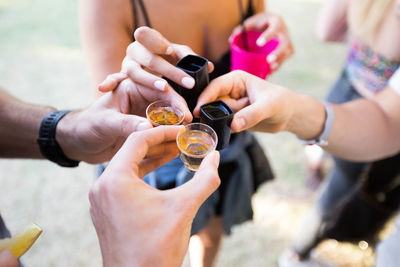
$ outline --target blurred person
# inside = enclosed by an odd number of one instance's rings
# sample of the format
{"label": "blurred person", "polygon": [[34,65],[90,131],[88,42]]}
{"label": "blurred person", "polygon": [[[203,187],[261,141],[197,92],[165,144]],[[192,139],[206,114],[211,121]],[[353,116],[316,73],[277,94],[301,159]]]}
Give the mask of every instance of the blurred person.
{"label": "blurred person", "polygon": [[[168,91],[173,89],[162,76],[186,88],[191,88],[195,85],[193,78],[174,66],[185,55],[195,53],[211,60],[214,64],[210,64],[211,79],[230,71],[229,37],[241,31],[240,23],[242,18],[238,2],[228,1],[163,1],[123,0],[113,1],[107,0],[91,1],[80,1],[80,15],[81,35],[91,71],[93,83],[98,84],[107,74],[120,71],[123,62],[122,71],[127,73],[134,82],[156,90]],[[221,179],[221,186],[201,207],[193,222],[190,250],[191,266],[212,266],[218,250],[223,233],[230,234],[232,226],[252,219],[251,197],[261,183],[273,178],[269,163],[255,137],[246,132],[231,136],[231,145],[222,151],[219,172]],[[279,16],[264,11],[264,0],[245,0],[243,4],[247,18],[244,23],[246,29],[263,31],[257,42],[261,46],[273,37],[279,37],[280,45],[267,59],[273,70],[278,69],[284,60],[294,52],[286,26]],[[148,175],[145,179],[151,185],[160,189],[169,189],[188,181],[193,174],[186,170],[182,162],[178,158],[165,166]],[[162,34],[147,43],[140,42],[139,37],[152,29],[142,28],[133,35],[138,26],[146,26],[154,28]],[[105,83],[98,87],[103,90],[111,89]]]}
{"label": "blurred person", "polygon": [[[337,156],[348,160],[365,162],[373,161],[399,153],[400,147],[400,141],[398,137],[400,130],[400,69],[398,69],[389,81],[387,88],[369,98],[361,98],[341,104],[324,103],[310,96],[299,94],[280,86],[272,84],[241,71],[236,71],[225,75],[213,81],[200,96],[194,115],[198,115],[200,106],[211,101],[223,98],[236,111],[231,126],[233,131],[251,130],[275,133],[283,131],[290,131],[306,142],[322,143],[325,150]],[[397,266],[400,241],[400,232],[396,231],[392,236],[378,245],[377,266]],[[303,262],[297,262],[298,266],[304,266]],[[350,220],[354,219],[353,214],[349,214]],[[390,197],[399,198],[399,194]],[[244,100],[248,102],[243,104]]]}
{"label": "blurred person", "polygon": [[[308,260],[311,250],[326,238],[334,238],[340,241],[351,241],[357,243],[361,240],[366,240],[373,244],[383,225],[398,209],[400,199],[392,199],[388,202],[389,194],[394,194],[392,184],[399,173],[400,155],[394,155],[385,160],[381,159],[376,162],[353,162],[334,156],[334,165],[319,193],[317,202],[302,223],[292,245],[292,249],[283,253],[281,260],[282,266],[286,266],[283,262],[287,263]],[[346,62],[341,74],[327,96],[326,101],[333,103],[342,103],[363,97],[370,98],[386,88],[388,80],[400,65],[400,38],[398,13],[394,8],[395,0],[342,0],[338,1],[330,0],[325,0],[321,9],[317,23],[317,33],[320,39],[327,41],[347,41],[349,50]],[[346,213],[352,213],[356,218],[349,220]],[[313,163],[318,167],[322,164],[318,161]],[[320,156],[322,151],[316,151]]]}

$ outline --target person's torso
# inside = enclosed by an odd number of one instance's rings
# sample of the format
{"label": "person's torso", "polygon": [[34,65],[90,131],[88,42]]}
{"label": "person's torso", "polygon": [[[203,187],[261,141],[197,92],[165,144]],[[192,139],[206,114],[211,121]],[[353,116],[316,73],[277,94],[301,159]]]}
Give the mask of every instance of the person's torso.
{"label": "person's torso", "polygon": [[[233,30],[240,22],[241,18],[238,1],[230,0],[204,0],[200,1],[188,0],[171,0],[167,1],[155,0],[142,0],[145,6],[152,27],[160,32],[170,41],[175,43],[187,45],[198,54],[207,58],[213,61],[218,60],[225,52],[229,50],[229,44],[228,39]],[[142,12],[138,9],[138,26],[146,25]],[[242,0],[244,8],[247,9],[249,0]],[[256,2],[263,2],[258,0],[253,1],[253,5],[259,9],[260,5]],[[138,2],[138,0],[132,0],[132,2]]]}
{"label": "person's torso", "polygon": [[[400,1],[396,0],[393,6],[390,7],[378,29],[371,40],[361,40],[355,36],[350,43],[350,49],[346,64],[346,72],[350,80],[359,93],[365,97],[370,97],[379,92],[385,88],[389,79],[393,73],[400,65]],[[349,9],[358,7],[350,4]]]}

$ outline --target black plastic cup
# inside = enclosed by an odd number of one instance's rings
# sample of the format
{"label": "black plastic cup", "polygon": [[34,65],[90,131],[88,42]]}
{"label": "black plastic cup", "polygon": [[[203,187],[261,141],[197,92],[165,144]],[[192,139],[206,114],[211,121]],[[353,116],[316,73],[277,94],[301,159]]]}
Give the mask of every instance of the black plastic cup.
{"label": "black plastic cup", "polygon": [[218,143],[216,149],[220,150],[228,146],[230,138],[231,130],[230,126],[233,118],[233,112],[227,104],[222,101],[216,101],[209,103],[205,104],[200,107],[200,122],[209,125],[217,133],[218,139]]}
{"label": "black plastic cup", "polygon": [[208,59],[195,55],[189,55],[184,57],[178,62],[176,66],[181,69],[194,78],[195,82],[195,86],[191,89],[187,89],[179,85],[168,79],[166,79],[171,86],[184,98],[188,105],[189,110],[193,113],[193,111],[196,106],[198,98],[204,89],[209,83],[209,78]]}

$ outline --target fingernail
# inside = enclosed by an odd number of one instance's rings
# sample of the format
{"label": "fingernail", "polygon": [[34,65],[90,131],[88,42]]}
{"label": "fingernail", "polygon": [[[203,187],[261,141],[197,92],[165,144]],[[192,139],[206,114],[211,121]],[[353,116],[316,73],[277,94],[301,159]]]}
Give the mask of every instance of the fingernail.
{"label": "fingernail", "polygon": [[213,159],[218,163],[219,163],[220,157],[220,153],[219,152],[215,150],[216,151],[213,151],[211,156],[215,158]]}
{"label": "fingernail", "polygon": [[172,47],[170,46],[169,46],[166,51],[165,54],[167,55],[171,55],[173,52],[174,51]]}
{"label": "fingernail", "polygon": [[267,62],[270,63],[274,62],[277,58],[278,57],[274,54],[271,54],[267,56]]}
{"label": "fingernail", "polygon": [[280,65],[276,62],[275,62],[271,64],[270,68],[273,70],[277,69],[279,66]]}
{"label": "fingernail", "polygon": [[246,124],[246,122],[244,118],[238,118],[237,121],[237,125],[239,129],[236,130],[240,130],[244,128],[245,128]]}
{"label": "fingernail", "polygon": [[146,121],[147,122],[143,122],[139,123],[139,124],[136,129],[137,131],[141,131],[146,130],[152,128],[152,125],[150,123]]}
{"label": "fingernail", "polygon": [[194,79],[193,78],[185,77],[184,76],[181,81],[183,85],[187,88],[193,88],[193,87],[195,83]]}
{"label": "fingernail", "polygon": [[158,80],[154,82],[154,86],[161,91],[164,91],[164,89],[167,83],[165,80]]}
{"label": "fingernail", "polygon": [[256,43],[259,47],[260,46],[266,45],[265,44],[267,41],[265,38],[261,37],[257,39]]}

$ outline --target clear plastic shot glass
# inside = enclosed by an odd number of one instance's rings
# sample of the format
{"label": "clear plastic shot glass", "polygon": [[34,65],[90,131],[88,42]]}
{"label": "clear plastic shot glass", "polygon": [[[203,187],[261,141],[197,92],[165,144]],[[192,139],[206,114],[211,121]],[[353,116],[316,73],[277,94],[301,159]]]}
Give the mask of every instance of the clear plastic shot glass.
{"label": "clear plastic shot glass", "polygon": [[147,107],[146,111],[146,115],[147,119],[151,122],[153,126],[166,125],[178,125],[182,123],[184,119],[184,112],[170,102],[162,100],[160,100],[152,103]]}
{"label": "clear plastic shot glass", "polygon": [[178,147],[181,151],[181,155],[180,157],[184,164],[186,168],[192,171],[197,171],[202,161],[206,156],[206,155],[215,150],[217,145],[218,139],[216,132],[209,126],[205,124],[201,123],[192,123],[185,126],[184,130],[180,131],[176,139]]}

